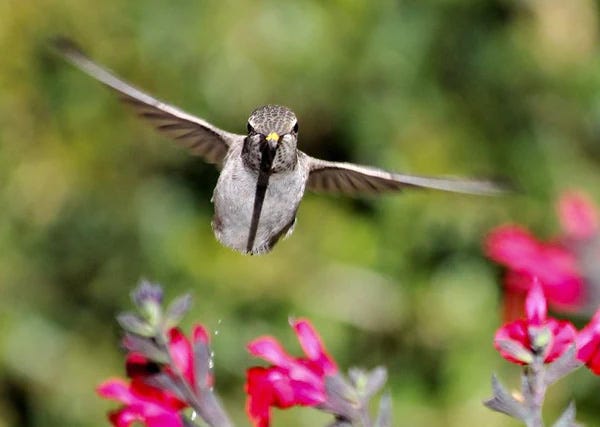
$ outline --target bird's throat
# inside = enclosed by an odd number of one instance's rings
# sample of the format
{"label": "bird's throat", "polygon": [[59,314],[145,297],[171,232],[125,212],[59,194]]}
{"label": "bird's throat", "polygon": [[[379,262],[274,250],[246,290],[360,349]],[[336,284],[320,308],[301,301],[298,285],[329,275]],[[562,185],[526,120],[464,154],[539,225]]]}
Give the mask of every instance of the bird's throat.
{"label": "bird's throat", "polygon": [[257,232],[262,208],[268,185],[269,179],[271,175],[271,168],[278,146],[275,146],[275,149],[271,149],[268,144],[265,144],[260,147],[261,158],[254,199],[253,210],[248,237],[246,250],[248,253],[252,253]]}
{"label": "bird's throat", "polygon": [[269,143],[266,142],[260,146],[260,172],[264,172],[271,173],[271,169],[274,161],[277,150],[279,147],[279,145],[275,145],[272,149]]}

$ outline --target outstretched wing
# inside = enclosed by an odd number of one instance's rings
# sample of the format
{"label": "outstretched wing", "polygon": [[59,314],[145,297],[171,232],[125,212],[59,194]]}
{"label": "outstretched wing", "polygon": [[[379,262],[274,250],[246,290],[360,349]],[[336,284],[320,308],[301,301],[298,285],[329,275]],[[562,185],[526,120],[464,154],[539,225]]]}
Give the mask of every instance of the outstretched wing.
{"label": "outstretched wing", "polygon": [[398,174],[375,168],[348,163],[333,162],[321,160],[307,156],[310,170],[307,186],[310,191],[352,195],[398,191],[408,187],[419,188],[426,188],[454,192],[483,195],[497,195],[507,191],[497,184],[489,181],[468,180],[455,178],[437,178]]}
{"label": "outstretched wing", "polygon": [[243,140],[244,136],[222,130],[199,118],[189,114],[175,107],[160,101],[125,82],[108,70],[92,61],[75,43],[67,39],[57,39],[54,44],[64,58],[83,71],[116,91],[125,102],[133,107],[141,117],[145,118],[159,130],[172,138],[179,144],[187,148],[192,154],[200,156],[209,163],[221,165],[229,148],[234,142]]}

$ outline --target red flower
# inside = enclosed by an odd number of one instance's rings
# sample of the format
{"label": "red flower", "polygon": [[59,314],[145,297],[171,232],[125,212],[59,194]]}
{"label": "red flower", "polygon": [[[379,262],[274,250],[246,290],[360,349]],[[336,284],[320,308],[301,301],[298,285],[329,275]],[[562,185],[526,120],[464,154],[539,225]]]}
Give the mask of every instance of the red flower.
{"label": "red flower", "polygon": [[[192,332],[192,343],[188,340],[179,328],[171,328],[168,332],[168,337],[169,341],[168,345],[170,355],[173,365],[165,366],[165,371],[171,375],[181,373],[185,378],[191,387],[195,389],[196,382],[194,364],[193,346],[200,342],[204,343],[208,345],[209,340],[209,336],[203,325],[195,325]],[[131,378],[139,376],[146,376],[154,374],[161,370],[156,363],[149,360],[140,353],[131,352],[127,355],[126,366],[127,375]],[[205,382],[206,387],[212,386],[212,377],[208,377]]]}
{"label": "red flower", "polygon": [[585,326],[579,333],[577,337],[577,358],[586,364],[595,375],[600,375],[600,310],[598,310],[588,325]]}
{"label": "red flower", "polygon": [[[187,339],[180,329],[176,328],[172,328],[169,332],[169,350],[174,366],[167,367],[167,372],[173,373],[173,370],[176,369],[184,375],[191,387],[195,390],[197,382],[195,377],[194,360],[194,355],[193,346],[198,342],[208,344],[209,340],[209,335],[202,325],[195,325],[192,332],[192,343]],[[208,387],[212,386],[213,379],[210,375],[206,380],[204,386]]]}
{"label": "red flower", "polygon": [[599,228],[598,215],[595,207],[586,195],[579,192],[573,191],[563,194],[559,201],[558,207],[559,217],[564,231],[568,237],[574,240],[585,240],[594,236],[597,232]]}
{"label": "red flower", "polygon": [[110,413],[109,418],[114,427],[128,427],[136,421],[144,424],[149,427],[184,427],[178,412],[181,408],[181,403],[168,394],[159,389],[147,385],[140,379],[133,379],[130,384],[120,379],[108,379],[97,388],[97,392],[103,397],[121,402],[124,406],[118,410]]}
{"label": "red flower", "polygon": [[584,282],[578,269],[575,255],[565,247],[557,243],[548,243],[540,242],[528,231],[516,225],[507,225],[494,229],[488,236],[485,243],[487,255],[495,261],[508,267],[505,282],[507,292],[524,294],[531,288],[533,276],[538,278],[542,286],[549,303],[558,310],[573,310],[578,308],[584,300]]}
{"label": "red flower", "polygon": [[[206,331],[201,325],[196,325],[193,330],[192,344],[177,327],[169,330],[168,335],[169,341],[168,346],[172,365],[165,366],[163,370],[159,365],[137,352],[131,352],[127,355],[126,364],[126,371],[131,380],[130,385],[119,379],[107,380],[98,387],[97,392],[103,397],[119,401],[125,405],[116,412],[109,414],[109,418],[115,427],[127,427],[135,421],[143,422],[149,427],[158,427],[162,425],[168,427],[183,426],[178,411],[188,406],[186,402],[180,400],[173,393],[145,384],[145,378],[162,371],[170,375],[183,375],[192,390],[196,390],[196,384],[193,347],[198,342],[208,343],[209,336]],[[212,384],[212,377],[208,376],[205,381],[207,388]]]}
{"label": "red flower", "polygon": [[536,353],[543,352],[545,363],[550,363],[564,353],[568,346],[575,342],[576,330],[570,322],[557,320],[553,318],[547,318],[547,311],[546,300],[541,286],[536,279],[528,293],[525,306],[526,318],[507,323],[495,332],[494,345],[504,358],[514,363],[523,364],[530,364]]}
{"label": "red flower", "polygon": [[246,391],[248,395],[247,407],[248,415],[256,427],[268,427],[270,422],[270,407],[287,408],[295,405],[306,406],[315,406],[325,402],[327,398],[325,386],[325,378],[336,374],[338,369],[333,359],[329,356],[324,348],[320,338],[310,323],[306,320],[299,320],[292,323],[301,346],[306,356],[302,358],[295,358],[289,355],[273,337],[261,337],[248,344],[248,349],[251,354],[263,358],[274,365],[267,368],[253,367],[247,371]]}

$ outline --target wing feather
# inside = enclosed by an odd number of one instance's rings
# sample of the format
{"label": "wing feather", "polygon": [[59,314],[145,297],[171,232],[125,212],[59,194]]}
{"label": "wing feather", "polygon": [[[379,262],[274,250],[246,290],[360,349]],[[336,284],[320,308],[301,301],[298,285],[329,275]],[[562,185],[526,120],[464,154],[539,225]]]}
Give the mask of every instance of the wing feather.
{"label": "wing feather", "polygon": [[394,191],[399,191],[405,188],[424,188],[461,193],[485,195],[497,195],[507,192],[502,186],[491,181],[475,180],[469,180],[457,178],[443,178],[408,175],[395,173],[376,168],[347,163],[325,161],[307,156],[310,171],[306,189],[317,192],[330,193],[339,193],[348,195],[371,194]]}
{"label": "wing feather", "polygon": [[55,46],[63,57],[84,72],[116,91],[124,102],[134,108],[139,116],[149,121],[157,130],[175,140],[178,144],[188,148],[191,153],[202,157],[209,163],[221,165],[231,145],[244,139],[244,135],[239,135],[225,131],[199,118],[185,112],[171,105],[162,102],[122,80],[111,72],[94,62],[73,42],[67,39],[55,40]]}

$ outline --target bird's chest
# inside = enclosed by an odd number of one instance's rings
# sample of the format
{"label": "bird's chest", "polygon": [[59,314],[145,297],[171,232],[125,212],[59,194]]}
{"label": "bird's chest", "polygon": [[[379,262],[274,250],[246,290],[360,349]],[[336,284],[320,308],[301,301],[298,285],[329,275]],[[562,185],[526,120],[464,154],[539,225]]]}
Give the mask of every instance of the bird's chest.
{"label": "bird's chest", "polygon": [[[294,217],[305,188],[306,177],[303,171],[298,167],[291,171],[275,173],[271,175],[266,183],[266,190],[258,188],[258,173],[247,168],[240,162],[227,162],[219,178],[213,197],[216,217],[222,227],[231,229],[235,228],[248,229],[254,216],[259,215],[259,231],[272,229],[276,230],[288,224]],[[262,198],[262,203],[257,208],[257,198]]]}

